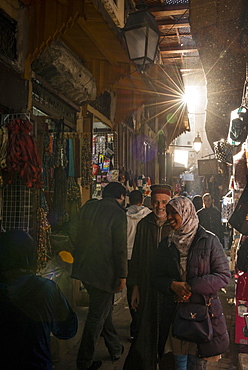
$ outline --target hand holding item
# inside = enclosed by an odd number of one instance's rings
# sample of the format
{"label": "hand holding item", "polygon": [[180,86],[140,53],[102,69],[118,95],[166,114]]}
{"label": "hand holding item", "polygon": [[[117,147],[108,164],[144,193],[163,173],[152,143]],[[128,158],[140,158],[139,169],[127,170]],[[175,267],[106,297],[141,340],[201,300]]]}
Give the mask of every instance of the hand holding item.
{"label": "hand holding item", "polygon": [[176,293],[176,298],[174,299],[178,302],[183,302],[190,298],[190,297],[192,294],[191,290],[191,286],[186,282],[181,282],[173,281],[171,285],[171,289]]}

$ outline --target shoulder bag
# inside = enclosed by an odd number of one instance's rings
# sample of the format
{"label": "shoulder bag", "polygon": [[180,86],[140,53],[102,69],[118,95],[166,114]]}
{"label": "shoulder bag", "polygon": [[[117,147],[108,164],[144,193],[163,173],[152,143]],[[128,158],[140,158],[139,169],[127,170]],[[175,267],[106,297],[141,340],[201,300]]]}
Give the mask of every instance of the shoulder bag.
{"label": "shoulder bag", "polygon": [[172,335],[177,338],[181,340],[190,342],[199,343],[210,342],[213,337],[213,329],[209,311],[209,307],[211,304],[211,297],[209,302],[205,304],[199,304],[190,302],[186,302],[178,303],[178,305],[172,329]]}

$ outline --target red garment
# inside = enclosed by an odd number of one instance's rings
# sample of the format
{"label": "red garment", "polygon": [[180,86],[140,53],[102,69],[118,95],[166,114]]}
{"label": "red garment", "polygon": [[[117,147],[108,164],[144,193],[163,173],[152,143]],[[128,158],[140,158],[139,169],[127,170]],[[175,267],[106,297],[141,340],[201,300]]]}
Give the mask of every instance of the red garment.
{"label": "red garment", "polygon": [[7,125],[9,136],[7,150],[7,170],[10,175],[9,183],[12,183],[15,178],[15,174],[19,174],[24,183],[29,187],[35,186],[39,188],[42,186],[41,171],[41,161],[39,156],[37,150],[36,146],[30,133],[32,129],[32,124],[28,120],[14,119]]}

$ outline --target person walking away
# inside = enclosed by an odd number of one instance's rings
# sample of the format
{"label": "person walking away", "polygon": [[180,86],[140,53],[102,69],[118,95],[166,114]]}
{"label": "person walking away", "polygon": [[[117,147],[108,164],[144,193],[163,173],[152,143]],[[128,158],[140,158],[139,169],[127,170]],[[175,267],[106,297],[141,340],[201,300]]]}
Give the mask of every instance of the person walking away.
{"label": "person walking away", "polygon": [[221,214],[219,210],[215,207],[213,203],[213,199],[210,193],[205,193],[202,198],[203,200],[204,207],[197,212],[197,213],[199,220],[200,225],[204,227],[206,230],[210,231],[216,235],[219,239],[223,247],[224,247],[224,231],[223,226],[221,220]]}
{"label": "person walking away", "polygon": [[132,369],[139,370],[155,370],[157,366],[157,340],[158,326],[159,304],[159,297],[152,284],[152,273],[157,249],[159,242],[170,233],[170,227],[167,221],[166,210],[166,205],[171,197],[171,185],[161,185],[157,184],[151,186],[151,202],[153,211],[138,222],[128,277],[128,284],[134,286],[131,301],[132,307],[137,313],[138,330],[125,361],[123,369],[128,370]]}
{"label": "person walking away", "polygon": [[68,339],[74,337],[77,331],[78,324],[77,315],[73,312],[66,299],[59,288],[53,281],[36,275],[36,247],[33,239],[29,234],[22,230],[10,230],[0,234],[0,323],[1,331],[0,348],[1,368],[8,370],[53,370],[52,362],[50,350],[50,337],[51,333],[56,337],[62,339]]}
{"label": "person walking away", "polygon": [[77,365],[78,369],[83,370],[88,369],[93,370],[101,367],[103,361],[94,361],[94,355],[97,342],[100,336],[103,336],[108,351],[113,361],[118,360],[123,352],[124,348],[121,344],[119,338],[112,321],[112,309],[114,298],[114,293],[122,291],[126,285],[127,267],[127,223],[125,211],[123,207],[125,200],[126,190],[121,183],[115,182],[111,182],[104,188],[101,200],[86,203],[80,211],[76,245],[72,273],[72,277],[81,280],[89,295],[89,309],[77,357]]}
{"label": "person walking away", "polygon": [[[147,207],[143,206],[143,194],[138,190],[133,190],[129,196],[129,201],[130,205],[127,209],[126,215],[127,217],[127,241],[128,261],[128,265],[130,264],[135,236],[137,225],[139,221],[152,211]],[[130,327],[130,336],[132,341],[137,332],[137,318],[136,312],[132,309],[131,304],[131,299],[133,287],[131,284],[130,286],[127,280],[127,298],[132,319]]]}
{"label": "person walking away", "polygon": [[[159,344],[159,353],[161,358],[164,353],[173,352],[177,370],[195,370],[206,369],[207,361],[218,361],[221,354],[228,350],[229,338],[227,331],[221,303],[217,295],[218,291],[229,283],[231,275],[226,256],[218,238],[213,234],[201,227],[193,203],[183,195],[170,200],[166,206],[167,217],[173,232],[170,236],[163,239],[160,244],[158,249],[154,271],[154,285],[157,290],[164,295],[160,327]],[[213,337],[210,342],[198,343],[193,343],[182,341],[173,337],[172,332],[172,326],[178,302],[188,302],[201,303],[210,302],[210,313],[213,329]]]}
{"label": "person walking away", "polygon": [[202,196],[200,195],[195,195],[192,200],[193,203],[195,207],[196,211],[196,212],[200,210],[202,207],[203,209],[203,203]]}

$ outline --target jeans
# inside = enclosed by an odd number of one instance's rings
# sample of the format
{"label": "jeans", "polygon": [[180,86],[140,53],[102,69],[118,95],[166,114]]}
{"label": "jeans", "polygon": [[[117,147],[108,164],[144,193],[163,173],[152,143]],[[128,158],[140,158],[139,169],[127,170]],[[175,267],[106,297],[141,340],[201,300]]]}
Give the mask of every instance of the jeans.
{"label": "jeans", "polygon": [[205,370],[207,361],[196,356],[191,354],[187,354],[189,355],[176,355],[174,356],[175,360],[176,370]]}
{"label": "jeans", "polygon": [[188,355],[177,355],[173,356],[175,357],[175,364],[176,370],[187,370]]}
{"label": "jeans", "polygon": [[119,337],[114,327],[112,320],[112,311],[113,307],[114,293],[110,293],[96,288],[88,284],[83,283],[89,295],[89,309],[83,332],[82,338],[77,357],[77,365],[84,369],[86,369],[90,367],[92,363],[96,345],[100,335],[104,338],[105,344],[111,356],[121,356],[122,347],[120,343]]}

